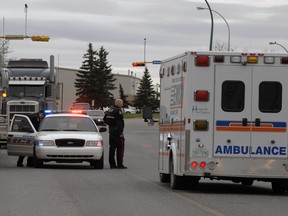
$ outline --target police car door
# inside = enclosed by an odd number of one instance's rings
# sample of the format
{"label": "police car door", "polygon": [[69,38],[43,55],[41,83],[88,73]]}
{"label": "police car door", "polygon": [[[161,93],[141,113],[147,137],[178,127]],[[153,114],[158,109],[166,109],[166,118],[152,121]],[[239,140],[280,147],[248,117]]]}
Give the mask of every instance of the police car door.
{"label": "police car door", "polygon": [[15,114],[11,122],[7,138],[7,151],[8,155],[25,156],[33,156],[34,139],[37,133],[31,122],[27,116]]}
{"label": "police car door", "polygon": [[252,114],[251,151],[251,157],[287,158],[287,128],[288,106],[287,102],[288,90],[288,81],[287,67],[278,67],[256,66],[253,66],[253,74],[252,78],[253,82],[252,101]]}
{"label": "police car door", "polygon": [[215,106],[214,111],[215,115],[214,122],[214,156],[229,157],[250,157],[249,153],[251,137],[250,128],[252,92],[252,66],[230,66],[215,66]]}

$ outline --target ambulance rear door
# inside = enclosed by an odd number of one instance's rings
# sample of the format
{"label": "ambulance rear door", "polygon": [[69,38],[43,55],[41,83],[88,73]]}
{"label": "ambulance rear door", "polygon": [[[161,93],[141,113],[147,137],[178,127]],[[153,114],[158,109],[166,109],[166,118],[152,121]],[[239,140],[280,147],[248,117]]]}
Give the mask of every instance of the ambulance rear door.
{"label": "ambulance rear door", "polygon": [[239,66],[216,66],[215,71],[215,114],[214,135],[214,156],[229,157],[238,157],[287,158],[287,135],[286,131],[287,127],[287,99],[288,85],[286,81],[288,75],[285,71],[286,67],[277,67],[253,65]]}
{"label": "ambulance rear door", "polygon": [[251,148],[251,157],[286,158],[287,156],[287,131],[288,106],[287,102],[288,90],[288,78],[287,67],[274,67],[254,66],[252,80],[253,80],[252,103],[252,116]]}
{"label": "ambulance rear door", "polygon": [[252,83],[252,67],[248,66],[230,65],[231,66],[215,66],[215,105],[214,111],[215,115],[214,124],[214,157],[221,157],[250,157],[249,153],[251,138],[250,129],[251,109],[252,93],[251,95]]}

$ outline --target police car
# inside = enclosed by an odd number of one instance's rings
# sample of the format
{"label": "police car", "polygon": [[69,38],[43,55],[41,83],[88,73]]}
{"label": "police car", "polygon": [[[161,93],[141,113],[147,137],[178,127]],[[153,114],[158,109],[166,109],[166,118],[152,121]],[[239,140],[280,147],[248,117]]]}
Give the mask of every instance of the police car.
{"label": "police car", "polygon": [[87,115],[77,114],[55,114],[47,115],[41,122],[38,132],[36,131],[28,117],[24,115],[15,114],[12,120],[8,134],[7,150],[8,155],[21,156],[19,155],[33,157],[34,166],[38,168],[42,167],[44,163],[54,161],[58,163],[72,163],[89,162],[91,166],[97,169],[103,169],[104,161],[104,154],[103,139],[100,133],[106,131],[106,128],[101,128],[99,129],[91,117]]}

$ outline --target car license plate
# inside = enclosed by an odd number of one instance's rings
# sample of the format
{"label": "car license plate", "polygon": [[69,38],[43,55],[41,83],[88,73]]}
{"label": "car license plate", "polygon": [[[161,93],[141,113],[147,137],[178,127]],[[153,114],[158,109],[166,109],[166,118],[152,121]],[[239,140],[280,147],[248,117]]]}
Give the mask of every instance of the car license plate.
{"label": "car license plate", "polygon": [[208,150],[204,149],[197,149],[193,150],[193,156],[198,157],[203,157],[208,156]]}

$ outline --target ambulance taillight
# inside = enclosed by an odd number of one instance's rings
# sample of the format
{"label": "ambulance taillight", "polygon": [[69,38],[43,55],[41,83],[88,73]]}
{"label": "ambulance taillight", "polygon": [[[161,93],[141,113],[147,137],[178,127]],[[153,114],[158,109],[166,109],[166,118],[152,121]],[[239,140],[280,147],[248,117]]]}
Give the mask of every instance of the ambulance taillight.
{"label": "ambulance taillight", "polygon": [[197,101],[209,101],[209,92],[206,90],[196,90],[194,93],[194,100]]}
{"label": "ambulance taillight", "polygon": [[194,120],[193,123],[193,127],[194,131],[208,131],[208,127],[209,123],[208,125],[208,120],[201,120],[197,119],[199,120]]}
{"label": "ambulance taillight", "polygon": [[194,160],[191,164],[191,168],[194,169],[196,169],[198,165],[199,164],[195,161]]}
{"label": "ambulance taillight", "polygon": [[203,161],[201,162],[200,162],[199,166],[201,169],[205,169],[207,164],[205,164],[207,163]]}

